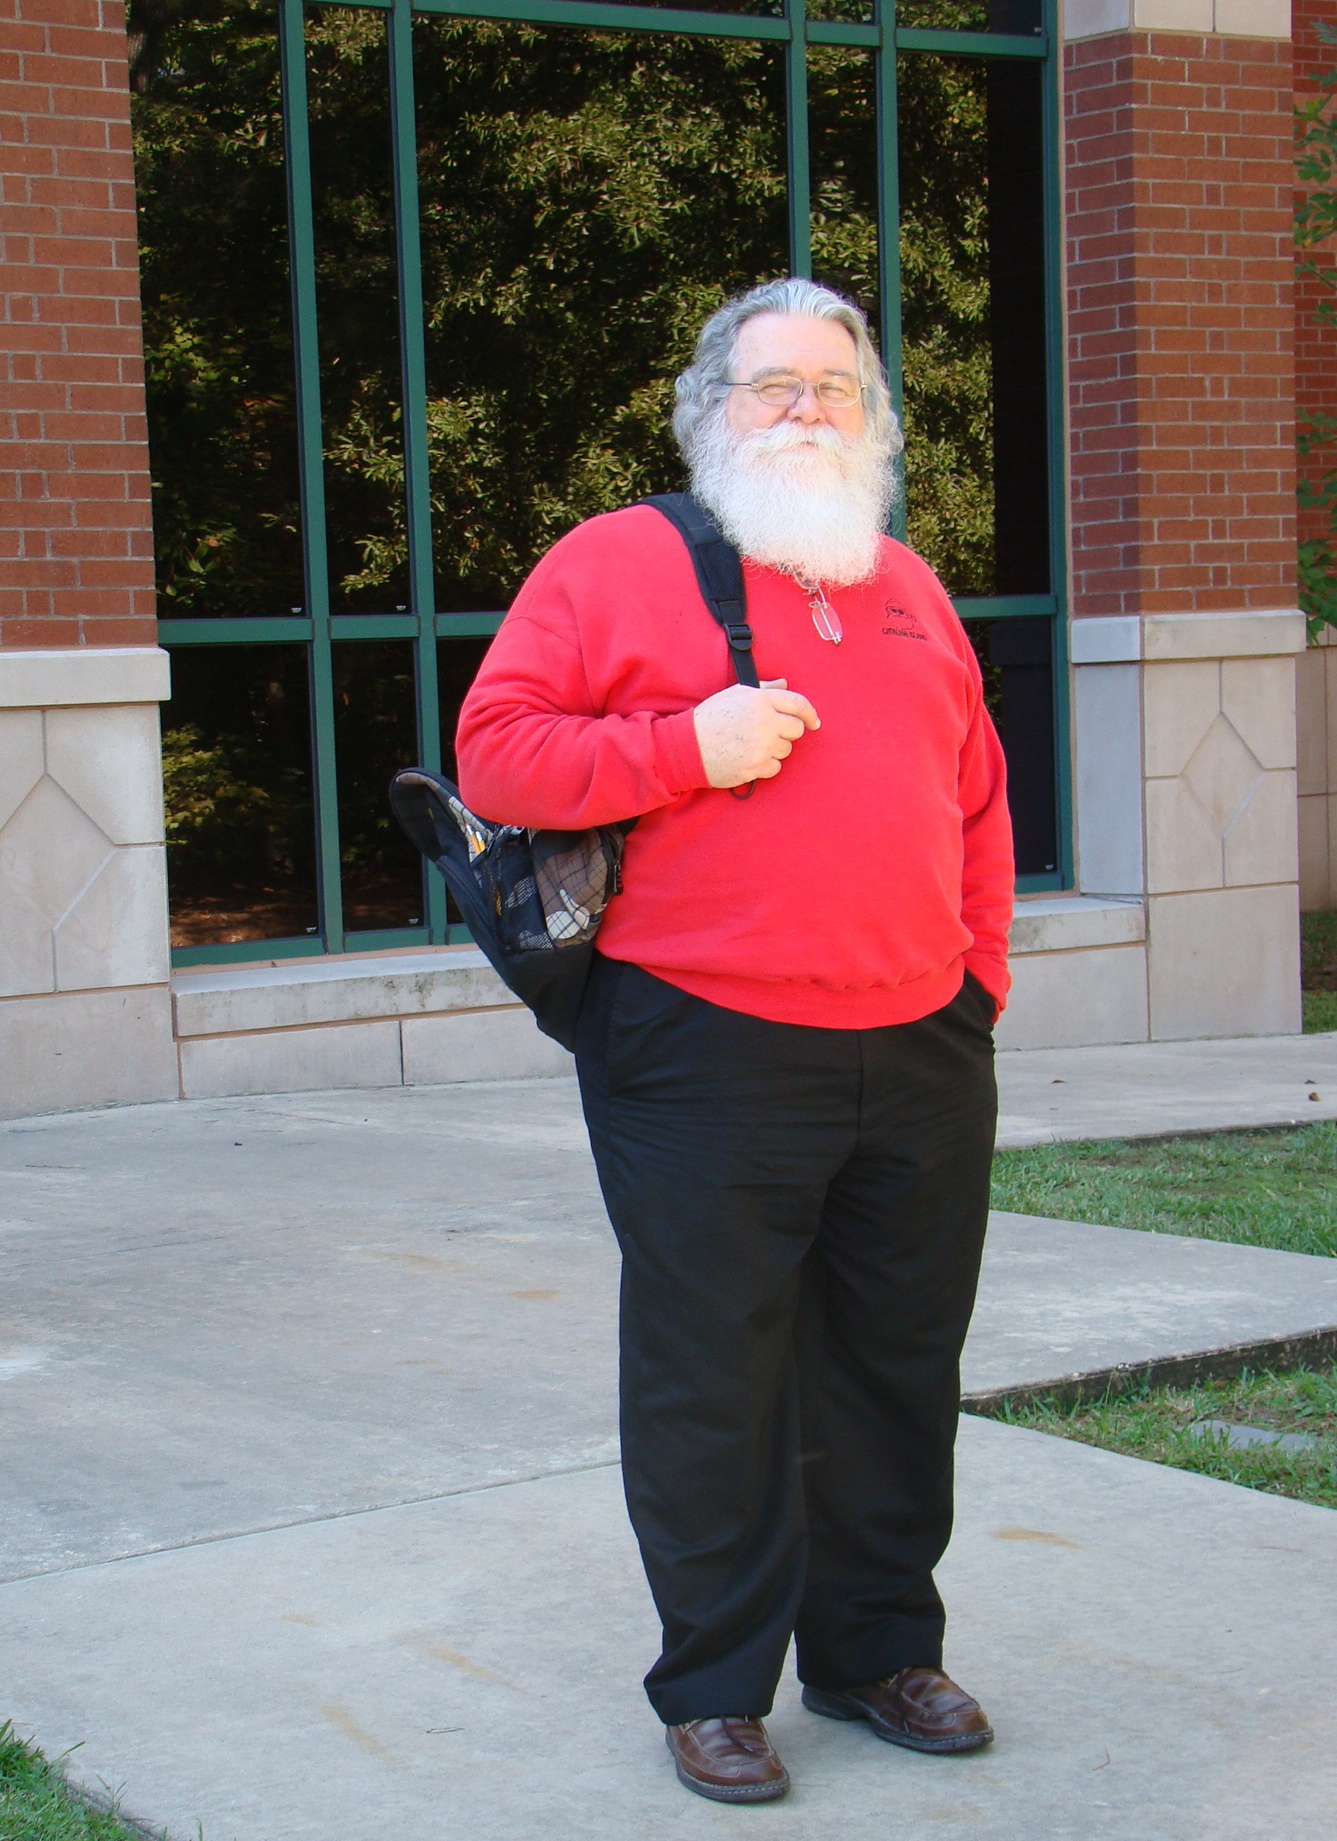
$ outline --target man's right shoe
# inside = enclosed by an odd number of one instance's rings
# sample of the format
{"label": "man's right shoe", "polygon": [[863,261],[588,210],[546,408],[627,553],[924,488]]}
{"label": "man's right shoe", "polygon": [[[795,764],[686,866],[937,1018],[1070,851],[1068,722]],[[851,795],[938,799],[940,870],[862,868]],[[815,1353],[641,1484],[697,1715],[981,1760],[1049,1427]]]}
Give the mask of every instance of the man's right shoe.
{"label": "man's right shoe", "polygon": [[666,1742],[673,1757],[679,1782],[697,1795],[723,1802],[762,1802],[785,1796],[790,1786],[790,1777],[771,1745],[760,1718],[723,1717],[699,1719],[666,1728]]}

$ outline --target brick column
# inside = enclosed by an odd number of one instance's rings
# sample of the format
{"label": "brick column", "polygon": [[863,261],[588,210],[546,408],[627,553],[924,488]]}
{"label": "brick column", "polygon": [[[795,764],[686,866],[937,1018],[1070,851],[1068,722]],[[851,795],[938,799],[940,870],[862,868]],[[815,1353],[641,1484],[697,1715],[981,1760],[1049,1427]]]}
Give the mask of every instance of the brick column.
{"label": "brick column", "polygon": [[167,1096],[177,1091],[170,1018],[158,702],[167,695],[166,655],[157,649],[124,8],[110,0],[0,0],[0,141],[6,366],[0,473],[0,1113]]}
{"label": "brick column", "polygon": [[1077,753],[1079,873],[1084,891],[1144,897],[1147,915],[1146,1009],[1125,1030],[1165,1038],[1292,1031],[1299,1027],[1295,812],[1294,661],[1304,630],[1295,606],[1291,65],[1287,0],[1068,0],[1065,22],[1066,195],[1073,635]]}
{"label": "brick column", "polygon": [[154,583],[124,7],[95,0],[0,0],[0,142],[3,146],[6,385],[3,429],[4,565],[0,588],[0,645],[30,647],[155,645]]}

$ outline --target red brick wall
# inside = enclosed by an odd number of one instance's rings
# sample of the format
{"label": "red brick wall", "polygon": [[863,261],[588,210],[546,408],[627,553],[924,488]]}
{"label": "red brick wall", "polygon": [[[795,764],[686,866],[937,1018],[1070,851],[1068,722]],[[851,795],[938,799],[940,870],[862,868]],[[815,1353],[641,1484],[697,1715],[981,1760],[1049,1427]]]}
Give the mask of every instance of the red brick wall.
{"label": "red brick wall", "polygon": [[144,645],[155,641],[152,549],[124,9],[119,0],[0,0],[0,256],[3,260],[3,401],[0,405],[0,646]]}
{"label": "red brick wall", "polygon": [[[1322,322],[1315,311],[1321,298],[1337,300],[1337,294],[1309,277],[1297,277],[1295,320],[1296,400],[1297,418],[1302,422],[1316,410],[1337,417],[1337,325]],[[1293,18],[1296,99],[1316,93],[1315,74],[1337,67],[1337,47],[1320,41],[1315,27],[1320,19],[1337,26],[1337,9],[1331,0],[1293,0]],[[1300,512],[1300,537],[1315,537],[1327,530],[1328,520],[1324,512]],[[1337,267],[1337,238],[1305,252],[1319,259],[1325,267]]]}
{"label": "red brick wall", "polygon": [[1293,416],[1291,47],[1282,41],[1125,32],[1070,44],[1065,55],[1066,173],[1074,609],[1080,615],[1294,605],[1295,551]]}

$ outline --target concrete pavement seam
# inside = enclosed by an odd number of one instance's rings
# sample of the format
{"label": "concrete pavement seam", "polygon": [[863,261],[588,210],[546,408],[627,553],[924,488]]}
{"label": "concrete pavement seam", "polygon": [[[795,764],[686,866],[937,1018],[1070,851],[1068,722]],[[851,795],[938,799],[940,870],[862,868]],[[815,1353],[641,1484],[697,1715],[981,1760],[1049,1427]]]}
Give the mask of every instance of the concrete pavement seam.
{"label": "concrete pavement seam", "polygon": [[564,1476],[582,1474],[620,1466],[620,1457],[587,1463],[555,1467],[429,1493],[420,1496],[340,1510],[200,1536],[180,1542],[170,1542],[96,1560],[81,1561],[65,1566],[53,1566],[0,1578],[0,1590],[9,1585],[112,1566],[155,1555],[180,1552],[204,1546],[242,1540],[291,1529],[388,1512],[434,1502]]}
{"label": "concrete pavement seam", "polygon": [[1289,1335],[1227,1345],[1201,1351],[1103,1367],[1012,1387],[1002,1386],[962,1395],[962,1411],[992,1417],[992,1410],[1007,1401],[1025,1405],[1048,1399],[1065,1406],[1077,1405],[1111,1392],[1121,1395],[1141,1386],[1161,1387],[1192,1384],[1201,1380],[1233,1378],[1250,1367],[1282,1368],[1298,1366],[1311,1359],[1337,1360],[1337,1326],[1326,1326]]}

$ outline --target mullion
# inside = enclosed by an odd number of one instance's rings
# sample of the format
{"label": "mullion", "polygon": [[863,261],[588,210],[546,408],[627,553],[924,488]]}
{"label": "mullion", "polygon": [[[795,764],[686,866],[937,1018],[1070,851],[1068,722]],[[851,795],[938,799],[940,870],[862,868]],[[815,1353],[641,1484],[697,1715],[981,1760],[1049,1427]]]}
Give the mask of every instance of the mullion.
{"label": "mullion", "polygon": [[312,627],[309,655],[314,810],[319,924],[327,952],[343,951],[343,915],[336,762],[320,376],[315,271],[315,247],[303,10],[300,0],[279,0],[279,20],[285,172],[288,206],[303,561],[307,608]]}
{"label": "mullion", "polygon": [[784,41],[791,35],[787,18],[753,17],[617,4],[607,0],[414,0],[413,12],[530,24],[562,25],[710,37]]}
{"label": "mullion", "polygon": [[1058,608],[1058,598],[1053,594],[1031,594],[1033,595],[953,597],[953,606],[961,619],[1029,618],[1042,615],[1053,616]]}
{"label": "mullion", "polygon": [[[417,623],[414,638],[415,698],[418,764],[437,773],[441,765],[441,723],[436,649],[435,606],[426,397],[427,393],[413,61],[412,14],[409,0],[395,0],[389,27],[389,68],[401,360],[407,536],[411,607]],[[440,942],[448,925],[445,887],[440,877],[431,873],[423,861],[424,914],[431,939]]]}
{"label": "mullion", "polygon": [[273,618],[261,616],[239,616],[178,619],[158,619],[157,628],[160,643],[166,645],[195,645],[308,644],[313,636],[313,623],[305,617]]}
{"label": "mullion", "polygon": [[[312,636],[312,622],[301,618],[279,619],[245,616],[158,621],[159,639],[166,646],[204,646],[308,643]],[[397,614],[332,615],[330,623],[332,641],[416,640],[419,624],[413,615]],[[962,618],[990,618],[1029,617],[1057,612],[1060,599],[1054,594],[959,598],[953,603]],[[505,617],[505,610],[438,613],[432,623],[438,638],[487,636],[496,633]]]}
{"label": "mullion", "polygon": [[1047,36],[1041,33],[1031,37],[1018,35],[914,28],[895,28],[894,39],[898,49],[962,56],[1000,58],[1045,59],[1048,54]]}
{"label": "mullion", "polygon": [[[878,178],[878,231],[880,332],[883,361],[887,371],[893,409],[899,425],[903,423],[902,303],[899,214],[899,153],[897,97],[897,53],[893,31],[881,29],[894,17],[894,0],[876,0],[880,43],[876,58],[876,114]],[[892,508],[892,533],[904,542],[907,516],[904,452],[895,461],[899,489]]]}
{"label": "mullion", "polygon": [[[532,24],[564,25],[723,38],[783,41],[791,36],[787,9],[785,18],[715,13],[619,3],[615,0],[411,0],[411,12]],[[1050,32],[1028,35],[945,29],[892,27],[891,33],[898,48],[971,56],[1042,59],[1049,55]],[[879,47],[884,37],[883,26],[855,21],[807,21],[807,39],[813,43]],[[401,0],[334,0],[335,4],[354,10],[392,11]],[[304,0],[307,5],[328,5],[331,0]]]}
{"label": "mullion", "polygon": [[[1063,321],[1061,112],[1057,67],[1042,72],[1042,156],[1043,160],[1047,313],[1050,517],[1050,580],[1060,617],[1054,621],[1053,676],[1058,855],[1063,887],[1076,886],[1076,870],[1073,847],[1073,805],[1069,679],[1069,626],[1067,616],[1067,565],[1066,496]],[[1048,35],[1058,33],[1058,0],[1045,0],[1044,17]]]}
{"label": "mullion", "polygon": [[787,26],[790,34],[786,50],[788,186],[791,273],[808,279],[812,275],[811,192],[806,34],[806,0],[785,0]]}

